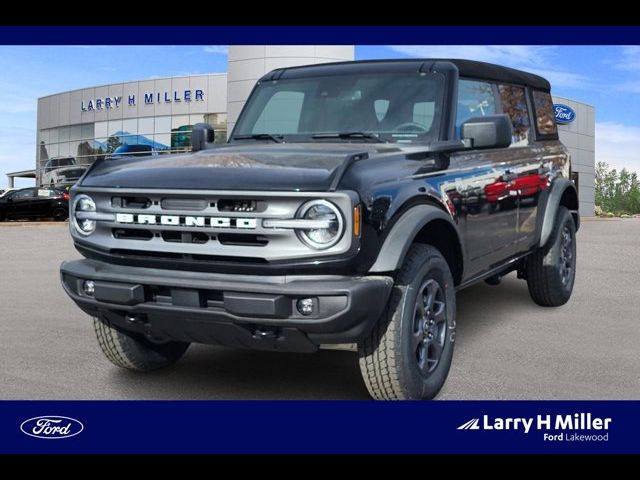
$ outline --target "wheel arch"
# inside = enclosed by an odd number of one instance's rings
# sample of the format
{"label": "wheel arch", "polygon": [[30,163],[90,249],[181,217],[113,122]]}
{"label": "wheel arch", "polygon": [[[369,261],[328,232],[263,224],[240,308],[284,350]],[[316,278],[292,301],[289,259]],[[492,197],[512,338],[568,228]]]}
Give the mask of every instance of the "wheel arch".
{"label": "wheel arch", "polygon": [[558,211],[560,206],[566,207],[570,212],[574,220],[577,232],[580,226],[579,205],[579,199],[576,187],[571,181],[563,177],[554,181],[546,199],[541,219],[540,237],[539,246],[542,247],[546,245],[550,238]]}
{"label": "wheel arch", "polygon": [[439,250],[448,264],[456,285],[460,283],[462,279],[464,266],[464,257],[460,235],[450,215],[441,208],[432,204],[422,204],[412,206],[402,213],[393,225],[385,239],[376,259],[369,272],[373,273],[388,272],[394,271],[400,268],[411,245],[416,242],[431,245]]}

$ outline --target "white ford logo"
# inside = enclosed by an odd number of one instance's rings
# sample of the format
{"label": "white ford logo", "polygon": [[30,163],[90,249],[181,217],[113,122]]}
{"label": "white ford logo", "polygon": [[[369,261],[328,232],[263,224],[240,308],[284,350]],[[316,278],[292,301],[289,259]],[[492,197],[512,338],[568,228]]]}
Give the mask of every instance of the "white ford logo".
{"label": "white ford logo", "polygon": [[253,218],[238,218],[216,217],[192,216],[166,215],[140,214],[116,213],[116,222],[126,224],[154,225],[173,226],[196,227],[202,227],[246,229],[255,229],[257,225],[257,220]]}
{"label": "white ford logo", "polygon": [[79,421],[69,417],[59,416],[41,416],[28,419],[21,423],[20,429],[23,433],[32,437],[43,439],[55,439],[68,438],[77,435],[82,432],[84,428],[83,424]]}

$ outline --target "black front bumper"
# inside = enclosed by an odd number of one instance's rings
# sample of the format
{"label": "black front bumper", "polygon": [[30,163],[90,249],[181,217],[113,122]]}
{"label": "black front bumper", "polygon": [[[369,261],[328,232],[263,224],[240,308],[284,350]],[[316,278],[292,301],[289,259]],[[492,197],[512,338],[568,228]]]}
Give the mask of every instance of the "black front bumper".
{"label": "black front bumper", "polygon": [[[61,269],[62,283],[68,295],[87,313],[124,330],[143,334],[155,341],[166,341],[170,340],[284,351],[315,351],[320,344],[354,343],[363,338],[382,314],[392,289],[393,278],[385,276],[352,277],[348,276],[268,276],[221,274],[142,268],[116,265],[86,259],[62,263]],[[313,314],[305,316],[298,312],[297,301],[303,298],[313,298]],[[82,288],[85,280],[92,280],[95,286],[93,295],[87,295]]]}

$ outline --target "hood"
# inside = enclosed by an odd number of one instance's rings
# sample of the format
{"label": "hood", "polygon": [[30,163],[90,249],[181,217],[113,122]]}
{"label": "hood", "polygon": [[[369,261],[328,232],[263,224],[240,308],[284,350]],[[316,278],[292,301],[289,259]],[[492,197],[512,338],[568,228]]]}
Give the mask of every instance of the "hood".
{"label": "hood", "polygon": [[82,186],[89,187],[153,188],[166,189],[257,190],[281,191],[286,190],[311,191],[326,191],[343,163],[348,156],[360,153],[375,154],[398,149],[382,144],[346,143],[267,144],[263,143],[248,144],[244,143],[223,146],[194,153],[175,155],[164,155],[123,159],[106,159],[96,164],[82,182]]}

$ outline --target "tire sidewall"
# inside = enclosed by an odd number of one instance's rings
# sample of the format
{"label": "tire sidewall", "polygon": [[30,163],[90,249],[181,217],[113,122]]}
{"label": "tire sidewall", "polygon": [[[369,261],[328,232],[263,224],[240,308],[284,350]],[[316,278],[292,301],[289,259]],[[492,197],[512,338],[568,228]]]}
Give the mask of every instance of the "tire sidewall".
{"label": "tire sidewall", "polygon": [[[400,348],[404,368],[401,369],[403,383],[410,393],[411,398],[418,398],[429,399],[434,397],[442,387],[447,377],[452,361],[455,339],[455,294],[453,282],[448,266],[443,258],[439,256],[430,256],[427,261],[413,272],[413,280],[406,285],[400,310],[401,316],[399,327],[401,331],[399,337],[401,343]],[[446,303],[446,317],[447,329],[444,347],[440,361],[435,370],[425,378],[419,370],[414,353],[411,348],[411,339],[413,332],[415,309],[415,302],[422,284],[429,278],[435,279],[439,284],[444,294]]]}
{"label": "tire sidewall", "polygon": [[[549,250],[545,256],[544,261],[545,265],[556,269],[557,285],[557,289],[561,292],[563,297],[567,299],[571,296],[575,280],[577,259],[576,236],[575,223],[569,211],[563,206],[558,213],[558,219],[555,228],[553,242]],[[565,287],[562,282],[561,275],[559,270],[560,264],[560,255],[562,247],[562,232],[565,226],[568,226],[572,241],[572,247],[573,262],[572,275],[570,280]]]}

